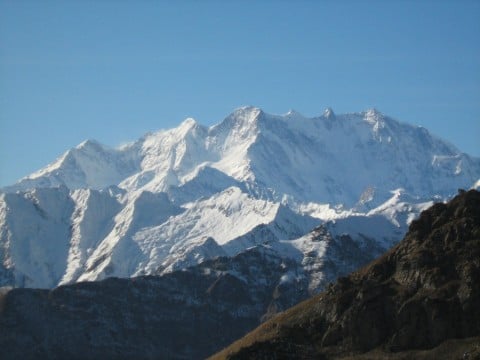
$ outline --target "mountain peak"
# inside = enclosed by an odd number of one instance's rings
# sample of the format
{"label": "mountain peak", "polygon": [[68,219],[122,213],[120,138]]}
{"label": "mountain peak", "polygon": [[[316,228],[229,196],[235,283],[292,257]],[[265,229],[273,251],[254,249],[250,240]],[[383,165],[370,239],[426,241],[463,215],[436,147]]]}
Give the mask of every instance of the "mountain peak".
{"label": "mountain peak", "polygon": [[364,117],[364,120],[370,123],[376,123],[383,119],[384,115],[381,112],[374,108],[370,108],[372,109],[368,109],[363,113]]}
{"label": "mountain peak", "polygon": [[189,127],[196,125],[197,123],[195,119],[191,117],[187,117],[180,125],[180,127],[188,126]]}
{"label": "mountain peak", "polygon": [[243,106],[238,108],[233,111],[232,115],[237,118],[241,118],[245,119],[247,118],[252,120],[256,118],[261,114],[264,112],[259,107],[251,106]]}
{"label": "mountain peak", "polygon": [[198,124],[194,118],[190,117],[186,118],[177,128],[181,132],[187,132],[191,129],[196,127]]}
{"label": "mountain peak", "polygon": [[96,148],[102,148],[104,147],[101,143],[96,140],[92,139],[87,139],[76,146],[76,149]]}
{"label": "mountain peak", "polygon": [[221,129],[226,127],[229,128],[243,129],[245,130],[254,127],[258,119],[263,116],[264,112],[260,108],[252,106],[244,106],[236,109],[228,116],[225,118],[223,122],[219,124],[214,126],[213,128]]}
{"label": "mountain peak", "polygon": [[328,107],[324,110],[323,114],[323,118],[324,117],[328,119],[331,119],[335,118],[335,114],[332,108]]}
{"label": "mountain peak", "polygon": [[286,117],[290,119],[295,118],[304,118],[304,116],[300,113],[297,111],[293,109],[291,109],[285,114],[285,118]]}

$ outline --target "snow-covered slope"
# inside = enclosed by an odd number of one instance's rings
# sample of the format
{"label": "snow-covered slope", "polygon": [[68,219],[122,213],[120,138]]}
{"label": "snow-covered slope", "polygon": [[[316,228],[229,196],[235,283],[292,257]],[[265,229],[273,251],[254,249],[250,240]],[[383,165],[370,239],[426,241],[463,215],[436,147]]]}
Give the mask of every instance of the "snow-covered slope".
{"label": "snow-covered slope", "polygon": [[480,160],[461,153],[453,146],[433,136],[426,129],[401,123],[374,110],[354,114],[336,115],[329,109],[321,117],[307,118],[293,111],[281,116],[267,114],[258,108],[245,107],[236,110],[217,125],[207,128],[188,118],[176,128],[150,133],[133,143],[117,149],[110,149],[94,141],[84,142],[41,170],[2,190],[0,197],[0,283],[21,286],[46,287],[83,280],[96,280],[111,276],[125,277],[168,272],[223,255],[233,256],[252,246],[263,245],[302,264],[314,291],[339,274],[369,260],[401,239],[409,222],[433,200],[444,200],[456,193],[458,188],[470,188],[480,181]]}
{"label": "snow-covered slope", "polygon": [[12,192],[18,190],[42,187],[54,187],[63,185],[71,189],[85,188],[100,189],[120,182],[125,178],[130,176],[140,170],[139,163],[139,152],[137,148],[137,144],[130,145],[119,149],[110,149],[103,145],[93,140],[87,140],[67,152],[46,167],[22,179],[17,183],[2,190]]}
{"label": "snow-covered slope", "polygon": [[65,240],[70,237],[70,218],[75,206],[66,187],[59,188],[38,188],[27,193],[17,194],[0,194],[0,254],[2,258],[4,270],[8,274],[7,281],[19,286],[34,286],[51,287],[57,285],[67,265],[69,242]]}

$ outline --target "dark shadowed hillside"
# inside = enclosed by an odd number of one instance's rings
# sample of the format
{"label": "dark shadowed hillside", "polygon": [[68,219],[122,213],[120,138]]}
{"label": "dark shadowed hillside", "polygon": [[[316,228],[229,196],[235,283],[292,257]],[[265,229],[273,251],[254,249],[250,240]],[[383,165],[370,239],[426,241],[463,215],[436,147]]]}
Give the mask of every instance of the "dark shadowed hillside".
{"label": "dark shadowed hillside", "polygon": [[273,318],[217,355],[212,359],[315,359],[350,358],[373,359],[377,358],[406,359],[480,359],[480,193],[472,190],[460,194],[447,204],[440,203],[423,212],[418,220],[414,221],[403,241],[386,254],[361,270],[339,280],[322,293]]}
{"label": "dark shadowed hillside", "polygon": [[289,308],[308,296],[306,281],[289,287],[281,284],[280,279],[285,273],[299,271],[296,261],[278,258],[271,250],[263,247],[256,247],[231,258],[218,258],[189,269],[157,277],[142,277],[130,279],[111,278],[100,282],[80,283],[59,287],[53,290],[29,289],[4,289],[0,293],[0,359],[200,359],[212,354],[257,326],[263,318],[274,311]]}

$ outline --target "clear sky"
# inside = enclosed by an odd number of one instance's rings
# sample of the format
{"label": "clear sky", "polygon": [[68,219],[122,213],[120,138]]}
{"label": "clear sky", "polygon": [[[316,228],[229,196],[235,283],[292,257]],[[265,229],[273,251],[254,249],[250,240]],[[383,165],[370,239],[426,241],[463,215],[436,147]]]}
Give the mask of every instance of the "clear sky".
{"label": "clear sky", "polygon": [[238,106],[255,105],[270,113],[282,114],[292,108],[307,116],[320,115],[328,105],[338,113],[362,111],[374,107],[386,114],[402,121],[424,126],[433,133],[451,142],[464,152],[480,157],[480,1],[292,1],[40,1],[0,1],[0,186],[9,184],[49,163],[69,148],[88,138],[113,146],[135,139],[149,131],[173,127],[189,116],[206,125],[216,124]]}

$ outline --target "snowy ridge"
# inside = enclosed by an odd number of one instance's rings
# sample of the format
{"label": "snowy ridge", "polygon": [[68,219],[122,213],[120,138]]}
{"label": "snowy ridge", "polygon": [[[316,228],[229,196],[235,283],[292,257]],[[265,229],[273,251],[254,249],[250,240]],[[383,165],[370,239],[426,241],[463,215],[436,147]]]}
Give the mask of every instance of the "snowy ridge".
{"label": "snowy ridge", "polygon": [[[128,191],[139,190],[168,192],[195,179],[200,172],[215,169],[233,181],[242,182],[253,192],[279,200],[286,196],[302,203],[313,202],[351,207],[363,200],[372,209],[388,199],[393,189],[403,188],[412,195],[427,198],[432,195],[452,196],[458,188],[470,188],[479,178],[480,161],[460,152],[453,146],[431,135],[426,129],[398,122],[375,110],[338,116],[329,108],[322,117],[306,118],[292,111],[283,116],[266,114],[258,108],[246,107],[236,110],[218,125],[207,128],[188,118],[176,128],[148,134],[133,144],[112,150],[92,141],[88,141],[69,151],[53,164],[21,180],[3,191],[24,190],[28,188],[64,185],[71,189],[82,188],[100,189],[114,184]],[[370,197],[361,196],[373,190]]]}
{"label": "snowy ridge", "polygon": [[103,145],[93,140],[88,140],[83,142],[76,147],[68,151],[48,166],[22,179],[15,185],[3,189],[10,192],[23,189],[27,189],[39,187],[54,187],[62,185],[71,189],[84,188],[100,189],[117,183],[139,170],[138,165],[138,154],[134,151],[136,144],[126,147],[121,150],[110,149]]}
{"label": "snowy ridge", "polygon": [[480,176],[480,160],[461,153],[454,146],[435,137],[423,128],[401,123],[374,110],[350,114],[336,114],[329,108],[320,117],[308,118],[294,111],[281,115],[270,115],[255,107],[244,107],[236,110],[220,123],[208,128],[188,118],[176,128],[148,134],[135,142],[117,149],[110,149],[94,141],[87,141],[68,151],[53,163],[0,192],[0,285],[46,287],[86,280],[99,280],[110,276],[127,277],[145,274],[160,274],[187,267],[218,256],[234,256],[253,246],[267,247],[281,256],[296,260],[303,267],[311,291],[319,289],[340,274],[373,258],[402,238],[408,223],[433,201],[443,201],[456,193],[458,188],[478,187]]}

